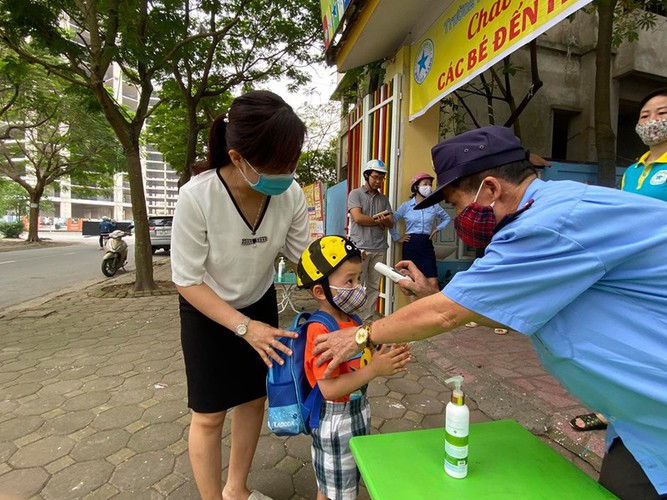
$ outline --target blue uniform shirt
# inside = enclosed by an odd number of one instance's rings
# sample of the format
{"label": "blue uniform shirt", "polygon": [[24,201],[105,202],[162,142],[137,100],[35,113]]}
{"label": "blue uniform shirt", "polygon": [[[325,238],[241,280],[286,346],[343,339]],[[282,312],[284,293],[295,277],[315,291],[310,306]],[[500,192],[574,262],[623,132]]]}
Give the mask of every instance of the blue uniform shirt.
{"label": "blue uniform shirt", "polygon": [[617,434],[639,463],[659,494],[667,494],[667,204],[662,201],[626,192],[569,181],[550,181],[535,180],[529,186],[519,206],[534,198],[532,206],[494,236],[483,257],[476,260],[468,271],[457,273],[443,291],[446,296],[463,306],[529,336],[545,368],[587,406],[606,415],[609,420],[607,446]]}
{"label": "blue uniform shirt", "polygon": [[667,201],[667,153],[663,154],[658,160],[652,163],[646,164],[646,160],[651,152],[648,152],[642,156],[638,162],[628,167],[623,176],[621,186],[622,190],[636,193],[666,201]]}
{"label": "blue uniform shirt", "polygon": [[[440,222],[434,227],[439,231],[445,228],[451,220],[450,216],[446,212],[438,203],[423,210],[415,210],[416,200],[414,197],[404,203],[393,213],[395,222],[403,218],[406,226],[405,234],[425,234],[430,235],[436,218]],[[395,226],[389,230],[394,241],[399,240],[399,234]]]}

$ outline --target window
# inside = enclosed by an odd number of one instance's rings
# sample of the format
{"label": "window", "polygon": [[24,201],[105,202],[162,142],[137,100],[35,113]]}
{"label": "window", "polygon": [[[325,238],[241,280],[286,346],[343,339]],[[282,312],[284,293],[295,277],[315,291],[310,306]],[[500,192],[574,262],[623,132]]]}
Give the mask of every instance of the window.
{"label": "window", "polygon": [[566,160],[568,157],[568,143],[570,136],[570,125],[571,121],[578,113],[574,111],[558,109],[553,109],[552,138],[552,145],[551,158],[557,160]]}

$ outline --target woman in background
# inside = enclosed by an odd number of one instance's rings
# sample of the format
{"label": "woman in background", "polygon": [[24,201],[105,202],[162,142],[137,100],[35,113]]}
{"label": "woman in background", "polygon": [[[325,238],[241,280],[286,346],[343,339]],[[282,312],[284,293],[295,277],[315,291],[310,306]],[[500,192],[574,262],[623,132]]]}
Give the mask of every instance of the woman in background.
{"label": "woman in background", "polygon": [[653,91],[640,102],[640,111],[636,131],[642,141],[650,149],[634,164],[629,166],[624,173],[621,185],[622,190],[639,194],[667,201],[667,87]]}
{"label": "woman in background", "polygon": [[402,243],[402,259],[412,261],[434,287],[438,287],[438,277],[435,252],[432,240],[438,232],[444,229],[452,219],[438,203],[423,210],[414,210],[415,205],[431,194],[434,177],[426,173],[419,173],[412,178],[410,184],[411,198],[400,206],[394,213],[394,219],[397,223],[401,219],[405,220],[405,234],[400,238],[395,226],[389,230],[393,240]]}

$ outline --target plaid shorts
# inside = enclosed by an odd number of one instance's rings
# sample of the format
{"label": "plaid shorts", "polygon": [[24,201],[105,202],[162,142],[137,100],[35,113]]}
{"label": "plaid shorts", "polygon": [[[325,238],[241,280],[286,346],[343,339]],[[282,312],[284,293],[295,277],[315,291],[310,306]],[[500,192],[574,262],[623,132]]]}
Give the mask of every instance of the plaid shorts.
{"label": "plaid shorts", "polygon": [[360,474],[358,470],[349,445],[350,439],[355,436],[366,435],[370,433],[370,406],[365,395],[346,403],[324,401],[321,408],[319,428],[312,431],[313,442],[311,450],[313,465],[319,490],[331,500],[353,500],[357,497]]}

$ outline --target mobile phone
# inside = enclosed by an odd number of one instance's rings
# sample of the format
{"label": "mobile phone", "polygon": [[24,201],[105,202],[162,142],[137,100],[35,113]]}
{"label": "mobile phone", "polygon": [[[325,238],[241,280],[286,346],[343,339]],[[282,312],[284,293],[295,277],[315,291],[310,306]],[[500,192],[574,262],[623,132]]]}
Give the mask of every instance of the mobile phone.
{"label": "mobile phone", "polygon": [[372,216],[372,218],[378,218],[376,217],[391,215],[391,210],[384,210],[384,211],[377,213]]}

